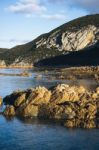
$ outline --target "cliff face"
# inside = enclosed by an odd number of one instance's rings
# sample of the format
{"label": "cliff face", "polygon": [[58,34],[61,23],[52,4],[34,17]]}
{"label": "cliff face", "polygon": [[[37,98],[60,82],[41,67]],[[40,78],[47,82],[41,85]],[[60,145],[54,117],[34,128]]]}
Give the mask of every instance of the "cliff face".
{"label": "cliff face", "polygon": [[94,44],[98,41],[99,37],[99,28],[92,25],[87,25],[89,26],[83,27],[79,30],[75,31],[74,30],[70,31],[65,31],[61,33],[61,30],[59,30],[53,33],[46,39],[47,38],[42,38],[38,41],[36,43],[36,48],[38,48],[42,46],[46,47],[47,48],[53,48],[53,47],[60,51],[67,51],[65,52],[73,51],[77,51],[85,48],[86,47]]}
{"label": "cliff face", "polygon": [[67,54],[71,54],[72,52],[79,51],[83,50],[89,47],[90,48],[97,44],[99,40],[99,14],[95,14],[97,15],[91,15],[79,18],[69,22],[55,29],[48,33],[42,35],[37,38],[29,43],[23,45],[17,46],[9,50],[7,50],[3,52],[0,51],[0,59],[2,63],[2,61],[8,66],[14,66],[12,65],[24,66],[28,64],[29,65],[33,65],[33,63],[37,62],[43,59],[50,58],[60,55]]}

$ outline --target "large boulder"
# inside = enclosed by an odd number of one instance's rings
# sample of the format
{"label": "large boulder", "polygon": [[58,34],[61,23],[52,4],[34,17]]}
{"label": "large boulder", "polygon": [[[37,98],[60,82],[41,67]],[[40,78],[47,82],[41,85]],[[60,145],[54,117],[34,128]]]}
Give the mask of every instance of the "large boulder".
{"label": "large boulder", "polygon": [[16,101],[21,102],[21,99],[23,103],[22,104],[22,108],[21,106],[18,110],[17,108],[17,114],[19,115],[33,117],[38,117],[39,112],[40,108],[39,109],[40,105],[43,105],[49,103],[49,102],[51,95],[51,91],[48,90],[44,87],[40,87],[40,86],[36,88],[30,90],[30,93],[28,89],[27,92],[28,93],[30,94],[27,94],[28,96],[26,100],[24,102],[24,98],[26,98],[26,97],[25,95],[21,95],[21,97],[17,97],[19,98],[15,101],[15,103],[18,102]]}

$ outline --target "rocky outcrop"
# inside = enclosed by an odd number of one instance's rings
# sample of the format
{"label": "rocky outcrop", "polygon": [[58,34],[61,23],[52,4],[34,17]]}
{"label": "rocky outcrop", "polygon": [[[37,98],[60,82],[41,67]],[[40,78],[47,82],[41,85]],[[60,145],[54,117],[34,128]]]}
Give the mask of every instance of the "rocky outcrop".
{"label": "rocky outcrop", "polygon": [[53,47],[59,50],[60,51],[70,52],[71,51],[76,51],[84,49],[86,47],[93,45],[98,41],[98,37],[97,35],[99,32],[99,28],[92,25],[90,25],[86,27],[82,27],[80,30],[74,31],[69,31],[67,30],[61,33],[61,31],[60,30],[56,32],[51,34],[47,39],[42,38],[38,41],[36,43],[36,47],[38,48],[42,46],[45,46],[47,48],[53,48]]}
{"label": "rocky outcrop", "polygon": [[0,60],[0,68],[6,68],[6,64],[4,60]]}
{"label": "rocky outcrop", "polygon": [[24,59],[24,61],[21,57],[17,57],[19,58],[16,58],[14,62],[7,67],[12,68],[33,68],[33,63],[31,61],[31,63]]}
{"label": "rocky outcrop", "polygon": [[76,86],[70,86],[65,84],[61,84],[56,87],[50,91],[44,87],[40,87],[24,90],[26,91],[19,91],[15,92],[8,96],[4,98],[4,103],[8,105],[7,106],[4,112],[5,115],[7,116],[11,114],[14,114],[14,110],[16,115],[24,117],[34,117],[52,119],[57,119],[61,121],[66,127],[73,127],[92,128],[99,127],[99,87],[94,91],[89,91],[83,87],[81,85],[80,87]]}
{"label": "rocky outcrop", "polygon": [[81,95],[86,92],[85,91],[85,90],[82,86],[80,87],[79,88],[74,86],[70,87],[68,86],[70,85],[63,84],[62,85],[58,85],[55,89],[52,94],[51,101],[56,104],[61,104],[67,102],[75,102],[79,101],[79,99],[80,95]]}

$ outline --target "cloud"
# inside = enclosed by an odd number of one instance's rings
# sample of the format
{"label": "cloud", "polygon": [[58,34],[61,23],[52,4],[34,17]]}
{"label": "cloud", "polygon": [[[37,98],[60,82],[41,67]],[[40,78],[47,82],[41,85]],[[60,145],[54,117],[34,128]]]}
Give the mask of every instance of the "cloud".
{"label": "cloud", "polygon": [[49,14],[45,14],[41,15],[41,19],[42,18],[50,20],[62,20],[66,18],[65,14],[60,14],[62,13],[58,14],[54,14],[54,15]]}
{"label": "cloud", "polygon": [[45,0],[40,1],[42,0],[17,0],[17,1],[16,3],[9,6],[5,9],[12,13],[17,13],[26,14],[24,15],[28,18],[35,17],[37,17],[49,20],[62,20],[66,18],[65,15],[66,14],[59,13],[55,13],[55,12],[52,14],[51,14],[48,12],[50,8],[47,9],[46,4],[47,3],[43,1]]}
{"label": "cloud", "polygon": [[35,0],[18,0],[18,2],[14,3],[16,4],[11,5],[6,9],[9,11],[15,13],[23,13],[27,15],[28,14],[38,13],[36,14],[42,13],[46,11],[46,7],[40,4],[39,1]]}

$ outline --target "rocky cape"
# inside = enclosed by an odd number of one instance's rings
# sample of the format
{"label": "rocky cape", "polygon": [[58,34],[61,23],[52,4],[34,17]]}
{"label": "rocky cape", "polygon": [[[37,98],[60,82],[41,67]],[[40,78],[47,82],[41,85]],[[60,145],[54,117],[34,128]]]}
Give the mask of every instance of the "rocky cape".
{"label": "rocky cape", "polygon": [[3,101],[6,106],[6,107],[3,113],[6,117],[18,116],[21,117],[35,117],[41,119],[47,119],[51,120],[51,119],[60,121],[64,126],[72,128],[72,127],[91,128],[99,128],[99,87],[92,91],[90,91],[81,86],[70,86],[66,84],[61,84],[57,86],[50,89],[44,88],[46,87],[38,87],[29,89],[22,91],[18,91],[14,92],[10,95],[6,96],[3,100]]}
{"label": "rocky cape", "polygon": [[[92,63],[91,66],[93,64],[97,65],[99,62],[97,58],[99,57],[99,14],[94,14],[96,15],[89,15],[84,17],[78,18],[63,25],[55,29],[48,33],[44,34],[40,36],[34,40],[26,44],[14,47],[15,48],[7,49],[0,49],[0,67],[32,67],[35,63],[39,62],[37,65],[41,65],[42,63],[38,61],[43,59],[50,58],[52,58],[56,56],[62,55],[66,62],[60,65],[73,65],[74,64],[76,59],[77,59],[76,65],[86,65],[87,62],[87,58],[90,57],[90,53],[92,54],[95,50],[95,54],[93,57],[94,61],[96,58],[97,60],[98,61],[94,62],[90,59]],[[86,62],[85,64],[79,62],[79,60],[82,56],[84,56],[83,57],[81,62]],[[60,62],[60,58],[57,57],[57,61]],[[77,52],[81,52],[81,54],[76,53]],[[68,62],[67,57],[69,57],[69,61]],[[64,55],[66,55],[66,58],[64,58]],[[43,63],[43,66],[47,64]],[[74,51],[75,53],[76,54],[72,54]],[[54,62],[53,58],[51,61]],[[59,65],[57,62],[56,65]],[[89,51],[91,48],[91,52]],[[50,63],[52,66],[53,64]],[[83,52],[80,51],[85,51]]]}

